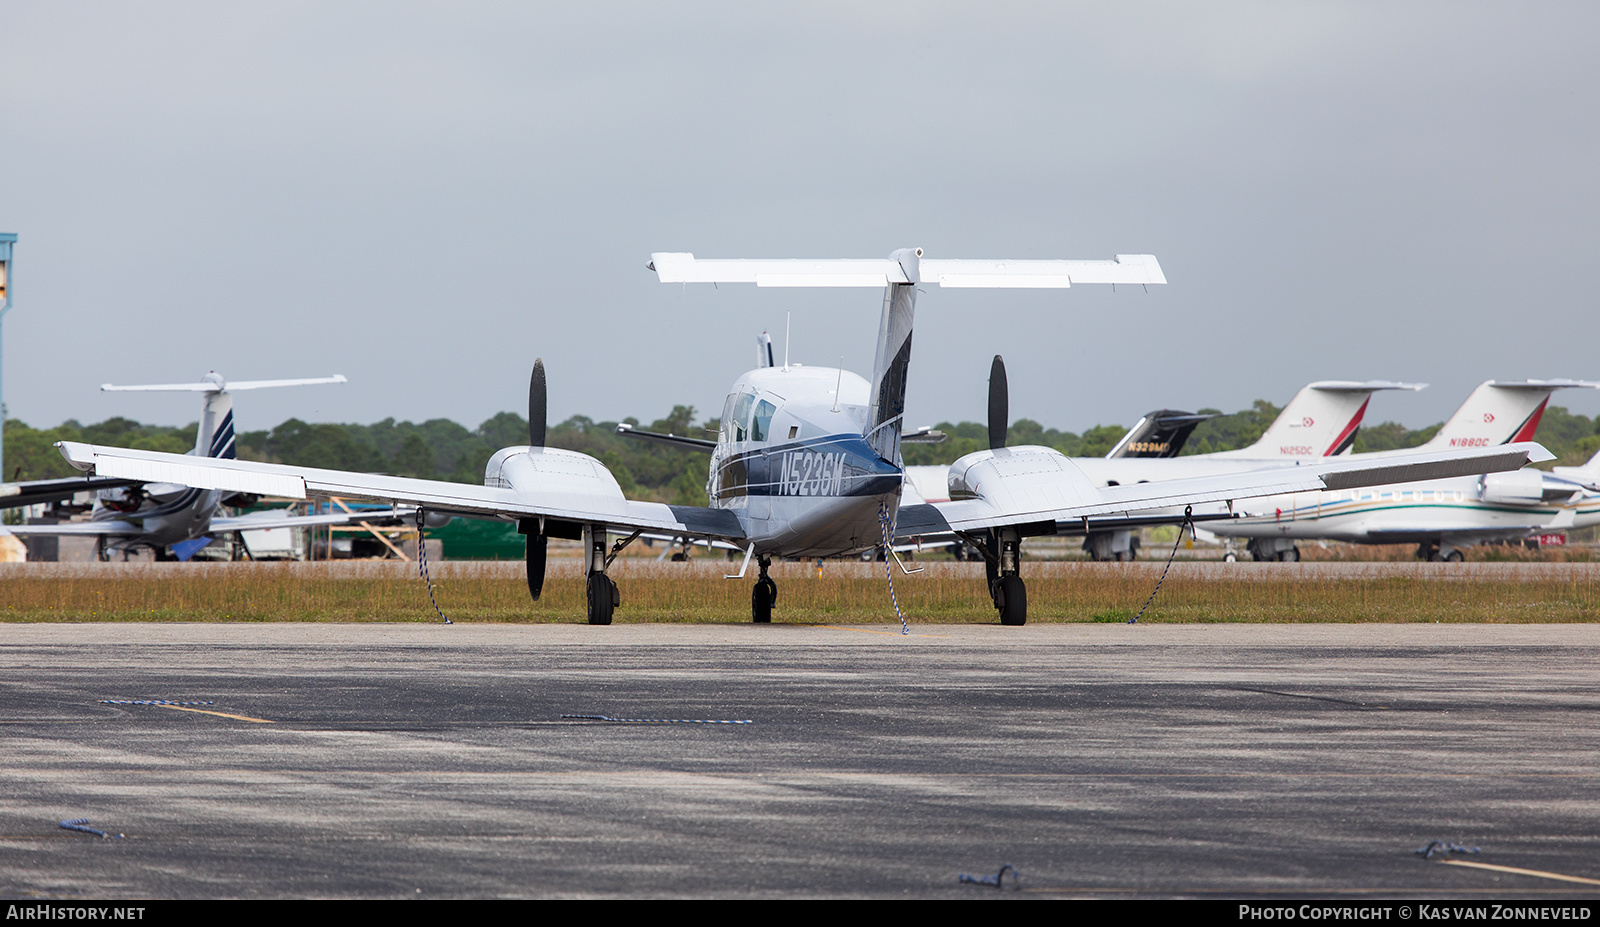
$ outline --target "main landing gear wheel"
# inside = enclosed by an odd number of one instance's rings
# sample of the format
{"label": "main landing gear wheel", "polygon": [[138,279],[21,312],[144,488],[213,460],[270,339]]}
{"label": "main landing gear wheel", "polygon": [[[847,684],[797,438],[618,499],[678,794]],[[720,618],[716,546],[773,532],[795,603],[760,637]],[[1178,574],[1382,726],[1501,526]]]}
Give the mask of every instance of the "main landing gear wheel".
{"label": "main landing gear wheel", "polygon": [[588,575],[587,592],[588,624],[593,625],[611,625],[614,608],[620,604],[620,593],[614,581],[604,573],[595,572]]}
{"label": "main landing gear wheel", "polygon": [[1017,574],[1008,574],[1000,577],[996,590],[995,598],[1002,625],[1009,626],[1023,626],[1026,620],[1026,593],[1024,581]]}
{"label": "main landing gear wheel", "polygon": [[776,585],[769,577],[757,581],[752,590],[752,623],[770,623],[772,619],[772,612],[776,599]]}
{"label": "main landing gear wheel", "polygon": [[1297,547],[1293,547],[1279,552],[1278,559],[1282,562],[1296,562],[1300,560],[1300,553]]}
{"label": "main landing gear wheel", "polygon": [[752,590],[752,623],[771,623],[772,611],[775,606],[777,594],[776,585],[767,572],[770,565],[770,558],[762,557],[758,560],[760,575]]}

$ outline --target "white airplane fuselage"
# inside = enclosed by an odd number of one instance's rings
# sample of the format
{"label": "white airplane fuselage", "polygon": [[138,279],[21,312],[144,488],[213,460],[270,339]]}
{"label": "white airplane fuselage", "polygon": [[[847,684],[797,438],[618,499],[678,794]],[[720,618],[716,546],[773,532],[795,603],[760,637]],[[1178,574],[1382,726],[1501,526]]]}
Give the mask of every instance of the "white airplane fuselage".
{"label": "white airplane fuselage", "polygon": [[892,524],[899,506],[903,472],[898,462],[882,458],[867,439],[869,382],[845,370],[796,366],[761,368],[747,372],[734,383],[724,406],[721,431],[711,459],[707,489],[710,507],[734,512],[757,552],[776,556],[821,557],[864,551],[884,543],[884,520]]}
{"label": "white airplane fuselage", "polygon": [[[1245,538],[1326,539],[1358,543],[1447,543],[1460,548],[1485,540],[1527,537],[1541,529],[1562,530],[1600,524],[1600,495],[1569,484],[1570,493],[1554,492],[1556,498],[1544,499],[1538,490],[1517,494],[1495,491],[1494,484],[1481,478],[1464,478],[1384,486],[1338,492],[1312,492],[1239,501],[1235,506],[1242,518],[1206,525],[1207,529],[1221,536]],[[1560,485],[1535,469],[1504,476],[1521,477],[1535,487]]]}
{"label": "white airplane fuselage", "polygon": [[218,491],[168,485],[145,488],[145,496],[130,509],[119,506],[117,500],[128,496],[121,490],[102,491],[90,521],[119,521],[134,524],[142,530],[138,535],[129,537],[108,537],[106,546],[113,550],[149,547],[158,549],[206,535],[223,494]]}

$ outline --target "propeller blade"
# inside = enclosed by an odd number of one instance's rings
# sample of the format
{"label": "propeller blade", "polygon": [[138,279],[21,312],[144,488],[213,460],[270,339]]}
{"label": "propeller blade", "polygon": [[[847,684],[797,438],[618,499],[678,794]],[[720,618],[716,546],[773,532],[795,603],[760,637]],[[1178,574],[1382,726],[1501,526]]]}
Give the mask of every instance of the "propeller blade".
{"label": "propeller blade", "polygon": [[546,377],[542,359],[536,358],[530,379],[528,412],[529,442],[532,447],[544,447],[546,442],[546,420],[547,400]]}
{"label": "propeller blade", "polygon": [[536,601],[541,597],[546,571],[548,537],[530,532],[526,538],[527,562],[526,572],[528,588],[532,599]]}
{"label": "propeller blade", "polygon": [[996,355],[993,361],[989,380],[988,419],[989,445],[990,449],[1000,449],[1005,447],[1009,420],[1008,409],[1008,388],[1005,367],[1001,355]]}

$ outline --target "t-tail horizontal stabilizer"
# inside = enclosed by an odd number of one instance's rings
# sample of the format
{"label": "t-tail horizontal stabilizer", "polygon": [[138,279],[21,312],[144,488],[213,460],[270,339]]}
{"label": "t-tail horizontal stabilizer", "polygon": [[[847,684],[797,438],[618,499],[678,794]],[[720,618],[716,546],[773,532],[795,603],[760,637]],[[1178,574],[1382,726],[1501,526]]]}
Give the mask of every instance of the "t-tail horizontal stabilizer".
{"label": "t-tail horizontal stabilizer", "polygon": [[901,262],[892,258],[876,259],[698,259],[691,253],[654,253],[647,268],[657,273],[661,283],[752,283],[764,287],[885,287],[891,284],[936,284],[942,287],[983,288],[1066,288],[1076,284],[1163,284],[1167,282],[1154,255],[1117,255],[1114,260],[1011,260],[921,259],[918,281]]}

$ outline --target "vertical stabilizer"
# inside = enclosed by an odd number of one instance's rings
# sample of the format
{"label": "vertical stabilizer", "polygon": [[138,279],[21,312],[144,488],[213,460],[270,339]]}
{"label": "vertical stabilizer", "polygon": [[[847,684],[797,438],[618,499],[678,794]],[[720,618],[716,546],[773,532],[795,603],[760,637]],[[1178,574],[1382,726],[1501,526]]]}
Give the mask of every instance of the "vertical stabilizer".
{"label": "vertical stabilizer", "polygon": [[900,446],[914,319],[916,286],[920,283],[919,264],[922,248],[896,250],[890,256],[901,268],[908,283],[890,282],[886,286],[871,380],[867,440],[881,458],[898,466],[901,461]]}
{"label": "vertical stabilizer", "polygon": [[229,393],[221,390],[207,393],[201,418],[197,430],[196,455],[227,459],[236,459],[234,423],[232,409],[232,400]]}
{"label": "vertical stabilizer", "polygon": [[1552,393],[1559,388],[1600,388],[1600,383],[1566,379],[1550,380],[1488,381],[1480,385],[1423,448],[1440,449],[1482,447],[1532,440]]}
{"label": "vertical stabilizer", "polygon": [[1175,410],[1162,409],[1150,412],[1141,418],[1105,456],[1107,459],[1124,458],[1170,458],[1178,456],[1190,435],[1201,422],[1218,416],[1214,414],[1198,414]]}
{"label": "vertical stabilizer", "polygon": [[1386,381],[1317,381],[1301,389],[1255,444],[1242,449],[1217,453],[1209,456],[1261,459],[1294,459],[1336,456],[1348,452],[1352,446],[1373,392],[1390,389],[1419,390],[1427,385]]}

